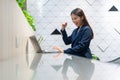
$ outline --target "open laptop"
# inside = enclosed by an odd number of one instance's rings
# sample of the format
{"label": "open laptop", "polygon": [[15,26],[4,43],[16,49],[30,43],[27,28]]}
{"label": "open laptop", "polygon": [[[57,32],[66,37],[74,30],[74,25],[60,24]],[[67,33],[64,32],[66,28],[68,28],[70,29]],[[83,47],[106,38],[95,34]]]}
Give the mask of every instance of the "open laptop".
{"label": "open laptop", "polygon": [[42,50],[42,49],[37,40],[34,34],[33,36],[31,36],[29,37],[32,44],[36,53],[59,53],[59,51],[54,51],[46,50]]}

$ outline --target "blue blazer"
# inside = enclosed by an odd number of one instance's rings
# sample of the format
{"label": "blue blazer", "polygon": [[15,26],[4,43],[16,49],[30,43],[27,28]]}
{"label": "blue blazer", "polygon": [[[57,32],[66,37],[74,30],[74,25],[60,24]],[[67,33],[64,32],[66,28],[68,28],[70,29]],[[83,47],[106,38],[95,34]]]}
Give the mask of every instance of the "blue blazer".
{"label": "blue blazer", "polygon": [[64,53],[75,55],[88,58],[92,58],[91,52],[89,47],[92,37],[92,32],[90,28],[91,27],[86,26],[82,26],[79,32],[78,31],[79,28],[74,29],[74,30],[71,35],[72,36],[67,36],[66,30],[61,30],[63,40],[66,45],[67,45],[71,44],[71,48],[69,48],[66,50],[64,50]]}

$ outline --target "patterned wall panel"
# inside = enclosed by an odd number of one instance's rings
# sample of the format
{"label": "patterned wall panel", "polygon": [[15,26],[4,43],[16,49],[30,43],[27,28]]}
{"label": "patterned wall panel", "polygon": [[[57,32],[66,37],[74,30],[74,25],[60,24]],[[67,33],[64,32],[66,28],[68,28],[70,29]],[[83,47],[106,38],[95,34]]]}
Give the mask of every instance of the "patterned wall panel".
{"label": "patterned wall panel", "polygon": [[39,45],[41,45],[43,49],[50,49],[55,45],[57,45],[65,49],[71,46],[65,46],[65,45],[62,40],[61,35],[51,35],[52,32],[57,29],[58,30],[62,29],[61,28],[61,24],[66,21],[67,23],[68,21],[68,25],[67,29],[68,35],[70,35],[72,31],[76,26],[72,23],[70,15],[70,13],[73,9],[77,7],[82,8],[86,15],[89,22],[93,29],[95,36],[95,38],[93,39],[91,44],[90,47],[93,53],[100,57],[101,61],[107,61],[111,60],[120,56],[120,23],[120,14],[119,9],[120,11],[120,4],[119,6],[120,0],[115,1],[113,0],[27,0],[27,7],[30,12],[36,19],[36,25],[37,29],[36,34],[37,37],[41,35],[42,35],[44,39],[42,43]]}

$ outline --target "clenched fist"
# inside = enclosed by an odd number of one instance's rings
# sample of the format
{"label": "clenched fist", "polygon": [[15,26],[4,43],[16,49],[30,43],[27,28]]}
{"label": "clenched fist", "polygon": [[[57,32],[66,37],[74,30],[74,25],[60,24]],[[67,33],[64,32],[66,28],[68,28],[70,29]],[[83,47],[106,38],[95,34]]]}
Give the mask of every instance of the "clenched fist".
{"label": "clenched fist", "polygon": [[67,22],[63,22],[65,23],[62,23],[62,30],[64,30],[66,28],[67,24]]}

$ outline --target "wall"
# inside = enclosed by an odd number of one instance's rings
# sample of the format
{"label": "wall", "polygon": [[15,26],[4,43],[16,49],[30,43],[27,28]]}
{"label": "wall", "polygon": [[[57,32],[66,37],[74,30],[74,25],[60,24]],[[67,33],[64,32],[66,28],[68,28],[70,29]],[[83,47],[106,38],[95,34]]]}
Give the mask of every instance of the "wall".
{"label": "wall", "polygon": [[36,35],[38,36],[42,35],[44,39],[44,40],[41,45],[43,49],[50,49],[55,45],[57,45],[65,49],[71,46],[65,46],[62,40],[60,35],[49,35],[56,29],[60,30],[61,29],[61,25],[64,21],[68,22],[68,26],[67,30],[69,35],[70,35],[72,31],[75,27],[71,20],[70,13],[73,9],[77,7],[82,8],[86,15],[89,22],[93,29],[95,36],[90,46],[92,53],[93,53],[100,57],[101,61],[107,61],[111,60],[120,56],[120,47],[119,49],[120,43],[120,11],[119,13],[120,7],[120,0],[114,1],[116,0],[27,0],[28,9],[31,13],[37,20],[36,27],[37,25],[37,31]]}
{"label": "wall", "polygon": [[3,60],[15,57],[20,55],[21,54],[25,53],[26,44],[29,36],[34,34],[34,33],[30,27],[23,14],[21,10],[16,2],[16,0],[0,0],[0,11],[1,9],[0,14],[0,60]]}

